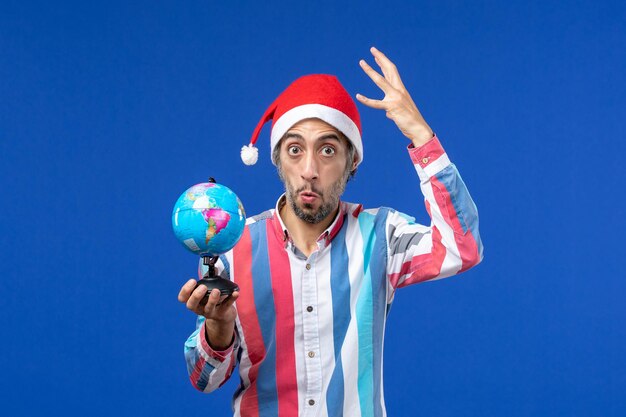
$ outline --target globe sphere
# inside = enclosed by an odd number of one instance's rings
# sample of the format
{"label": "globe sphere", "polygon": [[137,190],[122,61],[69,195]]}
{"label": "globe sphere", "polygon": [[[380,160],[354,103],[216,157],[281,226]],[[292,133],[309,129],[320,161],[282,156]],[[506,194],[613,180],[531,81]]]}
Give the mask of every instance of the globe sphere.
{"label": "globe sphere", "polygon": [[232,249],[241,237],[245,226],[245,213],[242,203],[234,192],[227,187],[216,183],[209,182],[195,185],[186,190],[177,200],[172,213],[172,226],[177,239],[190,251],[201,256],[217,256]]}

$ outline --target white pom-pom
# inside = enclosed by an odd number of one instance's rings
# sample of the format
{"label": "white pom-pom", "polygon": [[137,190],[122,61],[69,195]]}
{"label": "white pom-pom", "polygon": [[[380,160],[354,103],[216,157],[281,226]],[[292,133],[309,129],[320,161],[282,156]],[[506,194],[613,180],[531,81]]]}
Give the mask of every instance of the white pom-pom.
{"label": "white pom-pom", "polygon": [[258,149],[252,144],[246,145],[241,148],[241,158],[245,165],[255,165],[258,160]]}

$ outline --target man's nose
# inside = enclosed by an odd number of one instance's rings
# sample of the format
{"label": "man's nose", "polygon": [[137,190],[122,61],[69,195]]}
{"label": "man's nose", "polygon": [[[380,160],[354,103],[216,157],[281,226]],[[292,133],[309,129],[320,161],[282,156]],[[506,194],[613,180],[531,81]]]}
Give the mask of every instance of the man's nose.
{"label": "man's nose", "polygon": [[315,153],[307,153],[303,161],[301,176],[304,180],[311,181],[318,178],[318,162]]}

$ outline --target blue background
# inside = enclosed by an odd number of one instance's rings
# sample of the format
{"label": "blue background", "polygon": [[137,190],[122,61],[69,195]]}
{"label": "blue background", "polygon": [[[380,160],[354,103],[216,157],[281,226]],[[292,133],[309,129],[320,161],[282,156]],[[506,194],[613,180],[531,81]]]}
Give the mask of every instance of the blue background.
{"label": "blue background", "polygon": [[[269,128],[262,132],[259,164],[243,167],[238,156],[267,105],[297,76],[315,72],[336,73],[350,92],[377,98],[383,96],[357,65],[361,57],[373,61],[367,49],[374,44],[396,62],[407,88],[460,170],[479,208],[486,258],[480,266],[459,277],[407,288],[397,294],[386,331],[385,392],[389,415],[460,416],[626,416],[626,314],[622,240],[625,230],[623,198],[626,102],[625,7],[622,2],[484,1],[268,2],[117,2],[33,2],[4,0],[0,8],[0,172],[2,207],[0,242],[0,412],[4,415],[195,415],[228,416],[235,380],[209,397],[194,390],[187,380],[182,344],[194,327],[195,317],[175,300],[180,286],[196,272],[196,259],[175,240],[170,223],[172,205],[185,189],[212,176],[236,191],[250,215],[271,207],[283,188],[269,160]],[[383,113],[361,106],[366,159],[344,197],[369,207],[390,206],[428,222],[403,137]]]}

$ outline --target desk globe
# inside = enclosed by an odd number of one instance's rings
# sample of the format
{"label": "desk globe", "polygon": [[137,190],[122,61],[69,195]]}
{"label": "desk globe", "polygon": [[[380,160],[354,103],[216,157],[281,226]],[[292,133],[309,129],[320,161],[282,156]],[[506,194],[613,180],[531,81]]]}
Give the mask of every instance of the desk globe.
{"label": "desk globe", "polygon": [[238,290],[238,286],[232,281],[218,277],[215,272],[214,265],[220,255],[233,248],[242,235],[245,225],[245,212],[240,200],[234,192],[227,187],[216,183],[214,179],[210,177],[209,182],[195,185],[186,190],[177,200],[172,213],[172,226],[177,239],[190,251],[203,258],[203,264],[208,266],[208,270],[198,284],[207,286],[207,296],[213,288],[219,289],[222,295],[229,295]]}

